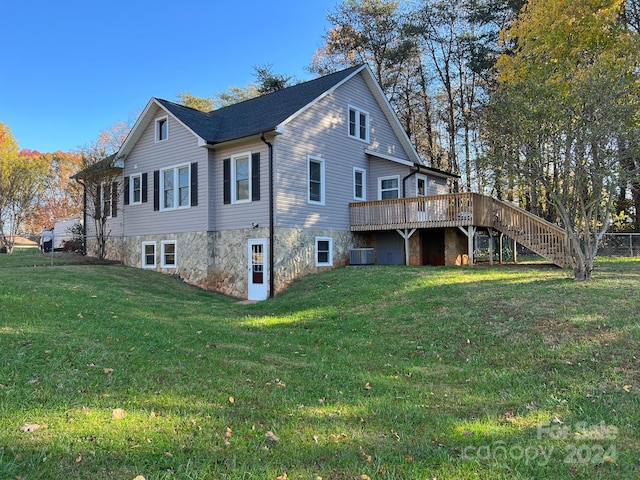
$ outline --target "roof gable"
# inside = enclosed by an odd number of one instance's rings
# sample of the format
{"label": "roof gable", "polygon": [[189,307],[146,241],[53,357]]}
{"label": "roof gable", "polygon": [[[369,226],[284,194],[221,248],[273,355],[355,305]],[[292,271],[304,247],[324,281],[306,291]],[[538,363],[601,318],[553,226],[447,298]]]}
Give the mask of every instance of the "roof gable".
{"label": "roof gable", "polygon": [[286,124],[354,76],[362,72],[369,89],[382,109],[386,118],[410,159],[417,164],[422,163],[387,99],[375,79],[369,67],[365,65],[358,65],[268,94],[241,102],[207,113],[162,99],[152,98],[147,105],[126,139],[118,155],[119,159],[126,156],[133,147],[150,121],[157,115],[158,109],[162,109],[172,116],[196,137],[201,145],[213,145],[281,129]]}

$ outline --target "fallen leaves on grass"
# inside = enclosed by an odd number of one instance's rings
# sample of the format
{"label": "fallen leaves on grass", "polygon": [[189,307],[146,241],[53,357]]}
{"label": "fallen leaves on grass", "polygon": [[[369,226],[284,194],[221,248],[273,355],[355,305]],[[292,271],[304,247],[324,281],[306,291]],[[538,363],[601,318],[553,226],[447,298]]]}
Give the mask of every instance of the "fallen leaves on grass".
{"label": "fallen leaves on grass", "polygon": [[20,428],[21,431],[26,432],[32,432],[41,428],[42,428],[42,426],[38,424],[26,424],[21,427]]}
{"label": "fallen leaves on grass", "polygon": [[344,433],[340,433],[339,435],[331,434],[330,437],[334,442],[336,442],[342,439],[347,438],[347,435]]}
{"label": "fallen leaves on grass", "polygon": [[117,408],[112,410],[112,418],[117,420],[125,418],[126,414],[126,412],[125,410],[120,408]]}
{"label": "fallen leaves on grass", "polygon": [[372,455],[369,455],[361,446],[360,452],[361,450],[361,453],[367,462],[371,462],[372,460]]}
{"label": "fallen leaves on grass", "polygon": [[267,439],[273,442],[277,442],[279,441],[279,437],[278,437],[271,431],[267,431],[265,435]]}
{"label": "fallen leaves on grass", "polygon": [[632,385],[625,385],[624,384],[623,389],[625,392],[630,392],[632,389]]}
{"label": "fallen leaves on grass", "polygon": [[364,389],[368,391],[369,390],[372,388],[373,387],[371,387],[369,382],[366,382],[365,387],[364,385]]}

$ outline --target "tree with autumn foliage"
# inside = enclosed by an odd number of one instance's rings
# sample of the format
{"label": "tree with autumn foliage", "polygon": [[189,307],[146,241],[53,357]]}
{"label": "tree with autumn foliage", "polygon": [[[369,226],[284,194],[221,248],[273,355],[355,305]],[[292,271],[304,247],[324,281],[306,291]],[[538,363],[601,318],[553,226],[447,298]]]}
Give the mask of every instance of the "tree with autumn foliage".
{"label": "tree with autumn foliage", "polygon": [[8,254],[12,252],[16,236],[24,232],[25,222],[37,204],[49,172],[48,164],[39,156],[26,156],[20,154],[18,143],[13,136],[9,127],[0,122],[0,241]]}
{"label": "tree with autumn foliage", "polygon": [[56,220],[67,218],[80,218],[82,214],[82,191],[78,183],[71,180],[71,176],[76,173],[82,164],[82,156],[77,153],[62,152],[48,153],[41,153],[36,151],[22,150],[20,155],[35,158],[41,158],[49,167],[50,174],[45,181],[44,188],[40,195],[36,205],[25,222],[26,231],[39,232],[43,226],[49,227],[53,226]]}
{"label": "tree with autumn foliage", "polygon": [[490,146],[487,165],[504,178],[510,178],[530,189],[532,203],[538,204],[538,197],[547,198],[552,208],[551,217],[563,226],[570,242],[574,276],[578,280],[590,280],[600,240],[610,226],[612,207],[619,184],[626,184],[624,177],[634,173],[623,167],[639,157],[638,134],[640,130],[640,79],[638,75],[640,44],[639,35],[624,22],[625,1],[617,0],[534,0],[529,2],[511,27],[502,33],[507,52],[497,62],[498,82],[485,117],[487,140]]}

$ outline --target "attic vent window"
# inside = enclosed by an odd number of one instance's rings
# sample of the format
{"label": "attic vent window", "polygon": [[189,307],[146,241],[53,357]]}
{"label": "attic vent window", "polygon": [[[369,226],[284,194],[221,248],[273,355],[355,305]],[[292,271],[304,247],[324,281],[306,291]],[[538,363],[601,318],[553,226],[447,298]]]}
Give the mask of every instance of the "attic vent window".
{"label": "attic vent window", "polygon": [[164,117],[156,120],[156,142],[165,141],[168,137],[168,117]]}
{"label": "attic vent window", "polygon": [[367,112],[352,106],[349,106],[349,117],[348,121],[349,129],[349,136],[368,143],[369,141],[369,115]]}

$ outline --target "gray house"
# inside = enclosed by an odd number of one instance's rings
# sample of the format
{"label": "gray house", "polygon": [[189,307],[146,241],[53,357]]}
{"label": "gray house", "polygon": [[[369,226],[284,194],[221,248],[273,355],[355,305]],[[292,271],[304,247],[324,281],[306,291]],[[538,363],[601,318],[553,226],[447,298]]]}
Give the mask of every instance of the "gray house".
{"label": "gray house", "polygon": [[[111,179],[103,186],[101,211],[109,213],[107,256],[129,265],[178,275],[191,284],[243,298],[260,300],[283,290],[294,279],[329,268],[348,264],[352,250],[364,247],[372,248],[374,262],[385,264],[460,264],[468,261],[466,236],[472,238],[475,227],[464,217],[471,203],[448,197],[447,173],[429,168],[422,163],[368,66],[357,66],[206,114],[156,97],[149,101],[118,153],[107,161]],[[86,221],[89,250],[96,233],[91,221]],[[442,223],[445,215],[463,223]],[[421,199],[425,201],[408,203],[404,199]]]}

